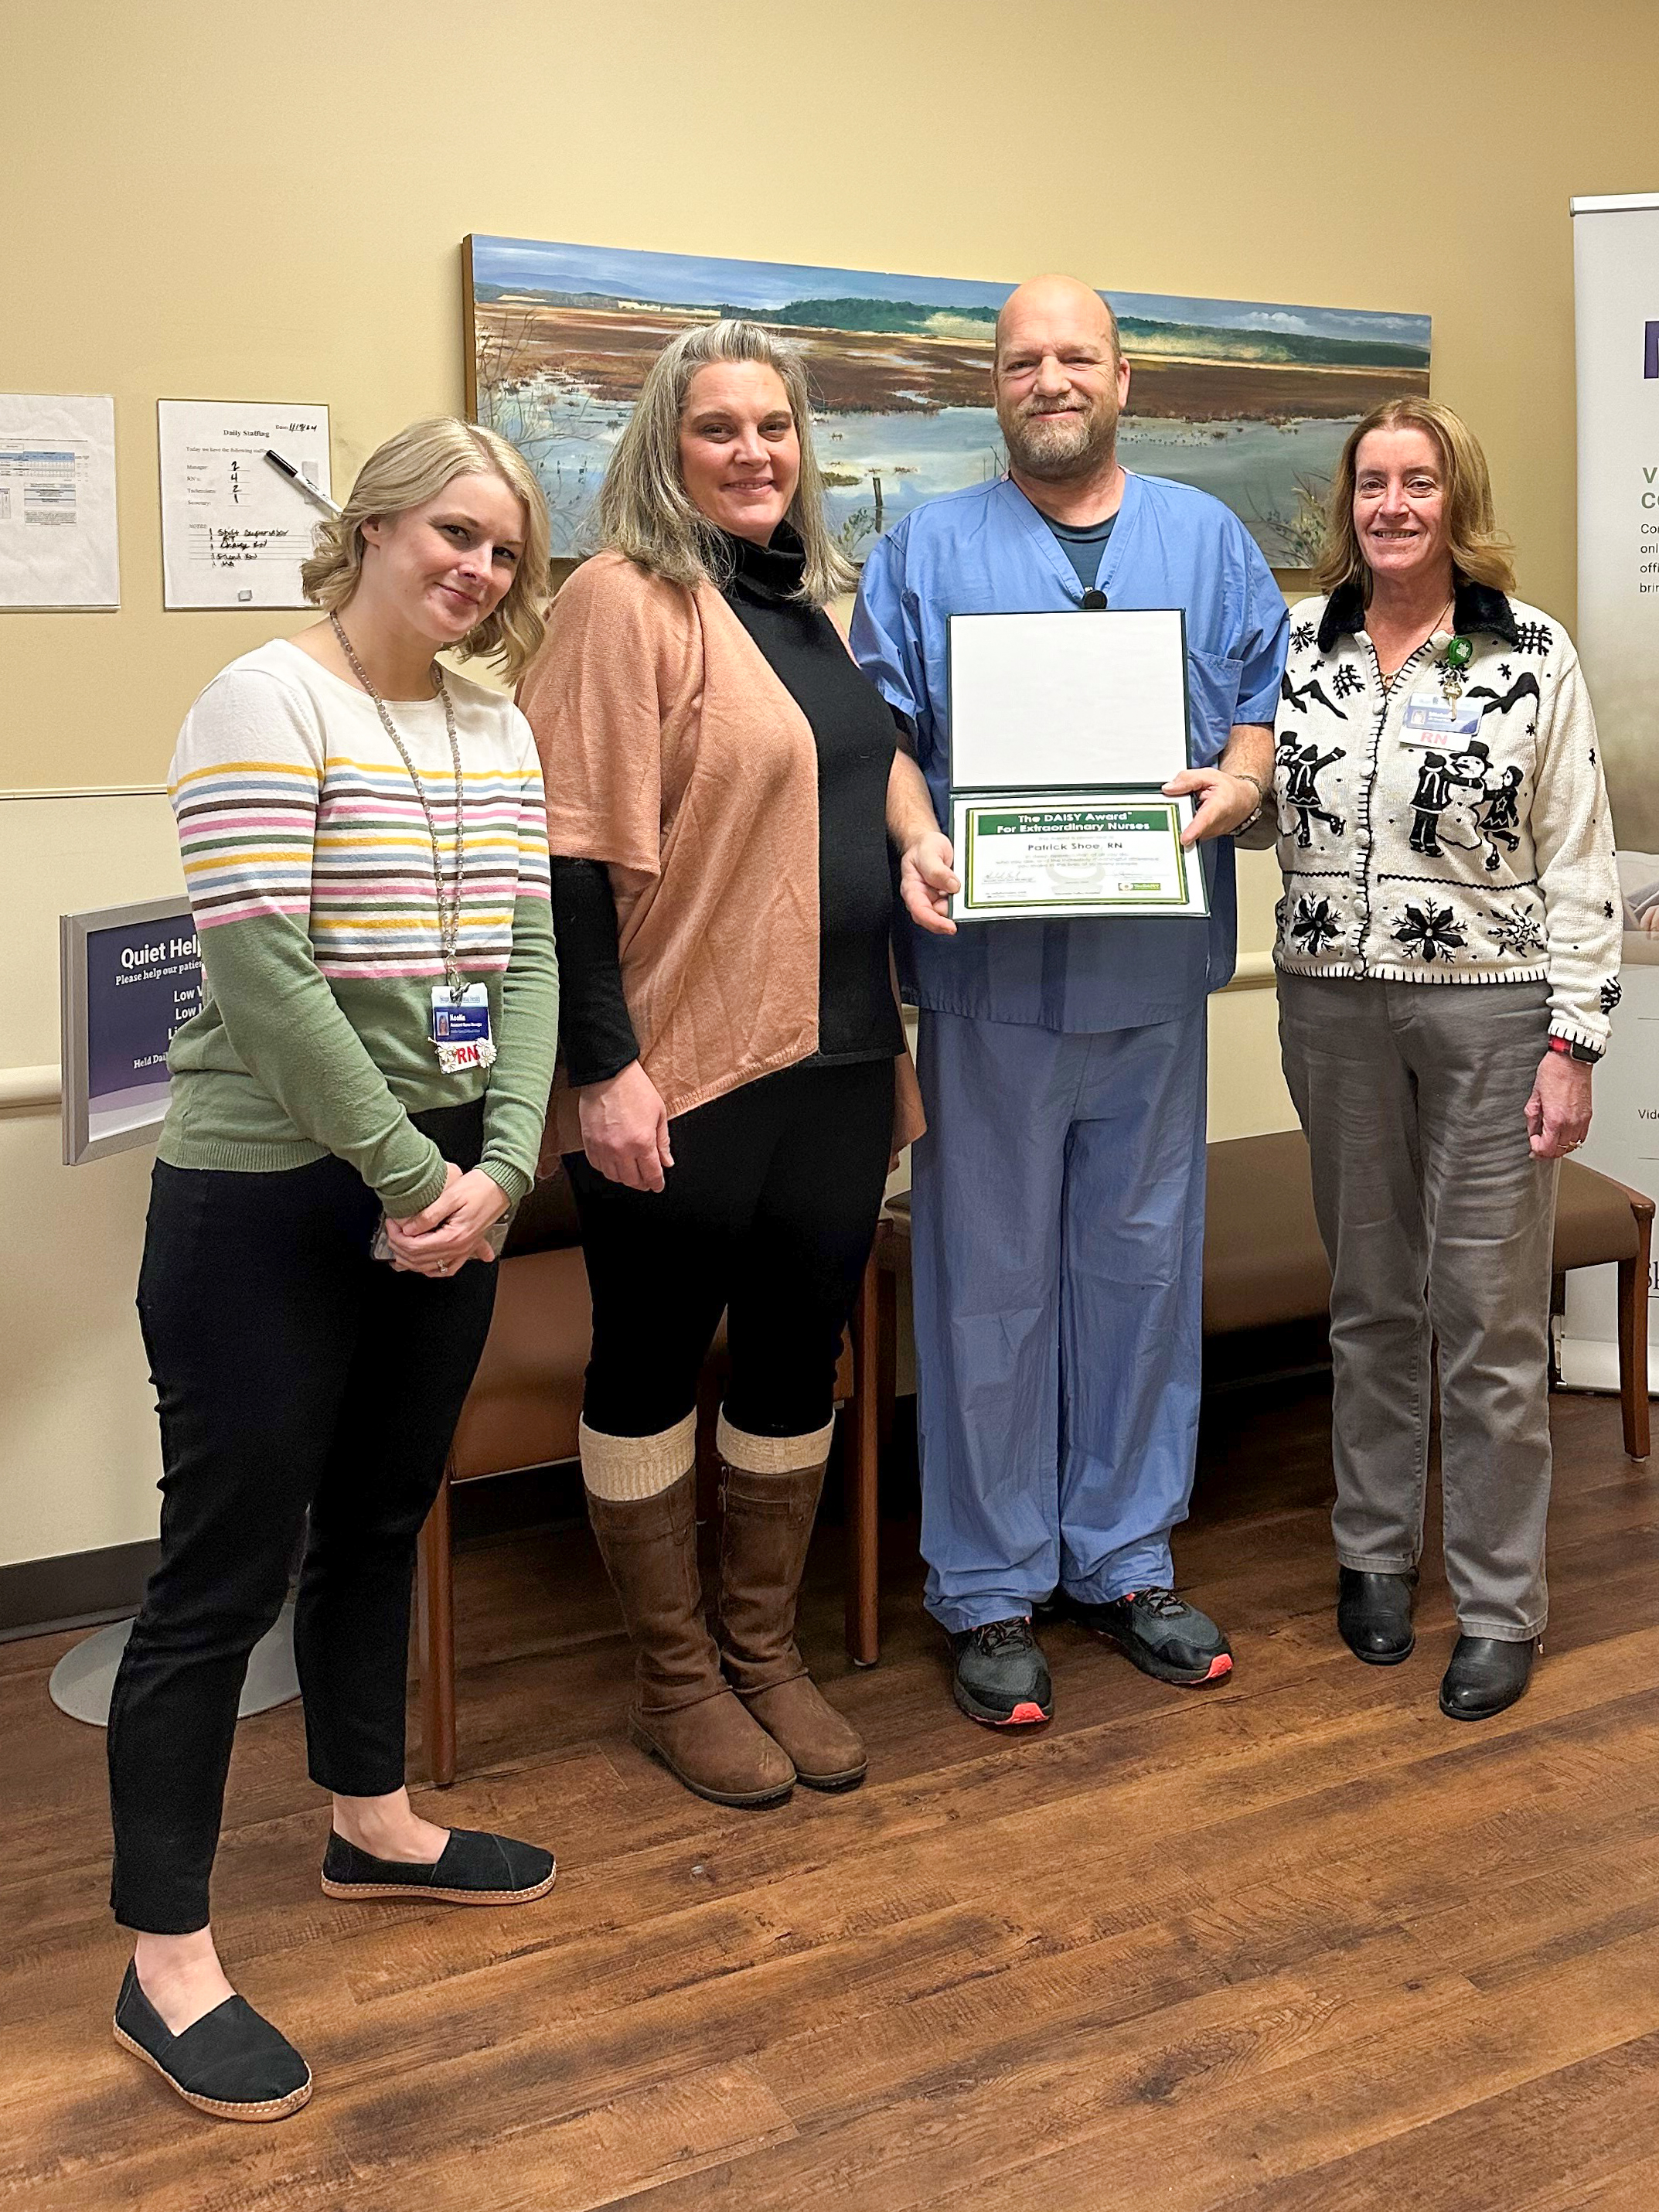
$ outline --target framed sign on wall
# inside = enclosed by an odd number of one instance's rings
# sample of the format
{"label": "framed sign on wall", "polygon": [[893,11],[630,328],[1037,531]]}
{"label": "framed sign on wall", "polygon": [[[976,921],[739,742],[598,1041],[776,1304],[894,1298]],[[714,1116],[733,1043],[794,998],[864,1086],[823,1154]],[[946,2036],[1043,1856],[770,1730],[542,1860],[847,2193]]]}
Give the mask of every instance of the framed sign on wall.
{"label": "framed sign on wall", "polygon": [[155,1139],[167,1109],[170,1090],[166,1054],[173,1035],[202,1004],[202,969],[193,916],[187,902],[176,894],[171,897],[64,915],[59,918],[63,1154],[65,1165],[79,1164]]}

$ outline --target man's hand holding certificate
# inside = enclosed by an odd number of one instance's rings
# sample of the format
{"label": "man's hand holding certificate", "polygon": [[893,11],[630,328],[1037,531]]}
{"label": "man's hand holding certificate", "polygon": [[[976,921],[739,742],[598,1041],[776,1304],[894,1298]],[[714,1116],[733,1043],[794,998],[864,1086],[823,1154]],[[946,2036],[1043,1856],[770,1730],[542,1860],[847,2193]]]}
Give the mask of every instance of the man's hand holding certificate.
{"label": "man's hand holding certificate", "polygon": [[1204,871],[1190,852],[1197,811],[1226,803],[1214,771],[1188,769],[1184,621],[1179,610],[952,617],[950,626],[951,776],[950,828],[961,885],[949,904],[954,921],[1099,915],[1206,915]]}

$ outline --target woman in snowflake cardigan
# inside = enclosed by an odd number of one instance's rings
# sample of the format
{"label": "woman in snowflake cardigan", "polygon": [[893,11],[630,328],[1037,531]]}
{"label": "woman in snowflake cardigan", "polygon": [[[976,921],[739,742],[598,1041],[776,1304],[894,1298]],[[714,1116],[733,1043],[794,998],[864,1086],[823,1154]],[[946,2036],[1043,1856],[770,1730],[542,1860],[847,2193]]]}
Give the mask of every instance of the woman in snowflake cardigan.
{"label": "woman in snowflake cardigan", "polygon": [[1448,1717],[1482,1719],[1523,1694],[1546,1621],[1544,1540],[1551,1472],[1547,1339],[1557,1159],[1582,1144],[1590,1121],[1592,1065],[1606,1048],[1620,939],[1612,830],[1589,703],[1571,642],[1559,623],[1507,597],[1513,575],[1493,520],[1486,462],[1466,425],[1438,403],[1411,398],[1374,410],[1346,442],[1316,578],[1328,594],[1297,608],[1279,715],[1274,796],[1285,884],[1276,945],[1283,1065],[1310,1146],[1320,1232],[1331,1263],[1338,1627],[1357,1656],[1374,1665],[1401,1662],[1413,1649],[1412,1601],[1422,1535],[1434,1339],[1439,1339],[1445,1563],[1461,1630],[1439,1695]]}
{"label": "woman in snowflake cardigan", "polygon": [[509,1904],[544,1894],[554,1880],[551,1856],[531,1844],[434,1826],[415,1814],[404,1785],[405,1680],[414,1547],[489,1328],[495,1285],[489,1232],[532,1179],[555,1051],[557,994],[541,778],[530,730],[512,701],[439,665],[445,648],[494,656],[515,675],[540,642],[549,525],[536,479],[510,446],[476,427],[441,419],[413,425],[373,454],[301,575],[325,621],[241,657],[214,679],[185,717],[169,779],[208,990],[168,1053],[173,1089],[155,1171],[137,1304],[162,1418],[161,1553],[116,1680],[107,1741],[115,1847],[112,1906],[136,1943],[115,2015],[115,2036],[200,2111],[237,2121],[280,2119],[310,2095],[306,2062],[227,1982],[209,1921],[209,1889],[241,1686],[251,1648],[276,1619],[304,1537],[294,1631],[312,1778],[333,1798],[321,1886],[331,1897]]}

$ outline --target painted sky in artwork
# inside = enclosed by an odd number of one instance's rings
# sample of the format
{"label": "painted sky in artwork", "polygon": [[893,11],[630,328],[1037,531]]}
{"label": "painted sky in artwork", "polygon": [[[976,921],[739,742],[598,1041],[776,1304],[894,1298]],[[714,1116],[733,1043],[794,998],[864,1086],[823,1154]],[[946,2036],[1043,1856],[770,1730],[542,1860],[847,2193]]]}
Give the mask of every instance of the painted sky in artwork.
{"label": "painted sky in artwork", "polygon": [[[1012,283],[476,236],[470,240],[469,313],[477,414],[526,452],[549,494],[558,553],[586,550],[598,484],[649,362],[676,331],[726,309],[779,326],[803,347],[816,398],[814,428],[833,526],[853,557],[919,501],[1000,472],[1000,437],[986,389],[993,319]],[[1378,398],[1427,390],[1430,319],[1417,314],[1109,291],[1134,373],[1120,447],[1126,465],[1198,485],[1233,505],[1277,564],[1302,566],[1311,553],[1318,504],[1346,430]]]}

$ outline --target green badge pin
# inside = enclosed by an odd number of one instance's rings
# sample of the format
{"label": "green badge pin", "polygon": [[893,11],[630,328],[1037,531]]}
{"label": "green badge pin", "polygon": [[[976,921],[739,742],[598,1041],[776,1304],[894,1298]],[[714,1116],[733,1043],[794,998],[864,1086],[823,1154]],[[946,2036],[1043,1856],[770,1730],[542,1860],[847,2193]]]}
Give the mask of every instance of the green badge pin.
{"label": "green badge pin", "polygon": [[1462,670],[1468,665],[1473,656],[1472,641],[1466,637],[1458,635],[1452,638],[1445,649],[1443,657],[1446,665],[1452,670]]}

